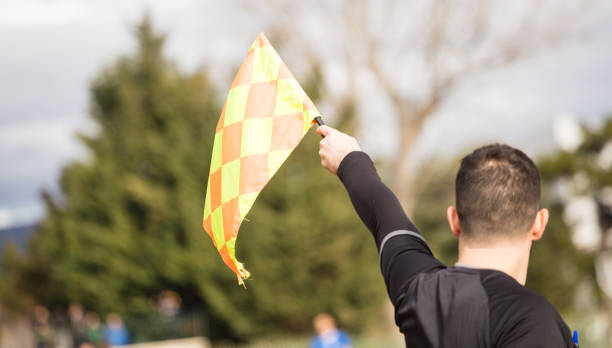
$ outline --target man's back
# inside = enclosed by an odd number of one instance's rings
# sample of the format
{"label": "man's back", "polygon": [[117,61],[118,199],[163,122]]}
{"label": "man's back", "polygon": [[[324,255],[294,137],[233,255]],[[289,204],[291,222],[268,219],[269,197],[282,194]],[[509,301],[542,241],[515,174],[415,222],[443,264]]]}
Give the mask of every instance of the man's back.
{"label": "man's back", "polygon": [[493,270],[476,269],[460,266],[456,266],[419,274],[410,282],[404,294],[396,303],[396,320],[401,331],[406,336],[406,347],[569,347],[569,330],[555,310],[543,297],[522,286],[512,278],[501,272]]}

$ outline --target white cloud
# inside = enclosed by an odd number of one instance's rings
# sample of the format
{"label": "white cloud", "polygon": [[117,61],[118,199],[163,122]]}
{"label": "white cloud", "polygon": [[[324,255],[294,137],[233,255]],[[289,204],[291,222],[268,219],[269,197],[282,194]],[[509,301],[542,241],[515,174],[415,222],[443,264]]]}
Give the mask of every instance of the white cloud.
{"label": "white cloud", "polygon": [[66,24],[80,17],[86,8],[79,6],[80,2],[64,0],[47,1],[35,0],[21,0],[19,1],[6,1],[0,2],[0,28],[15,28],[19,29],[38,28]]}
{"label": "white cloud", "polygon": [[10,211],[4,209],[0,209],[0,229],[6,228],[12,226],[13,224],[13,220],[12,215]]}
{"label": "white cloud", "polygon": [[0,207],[0,229],[9,227],[27,225],[39,220],[43,215],[44,209],[40,204],[34,203],[14,208]]}
{"label": "white cloud", "polygon": [[62,148],[70,148],[74,147],[74,143],[70,139],[75,137],[75,125],[67,120],[62,119],[55,122],[46,120],[42,123],[41,120],[35,120],[3,126],[0,130],[0,147],[2,151],[32,148],[37,148],[41,149],[51,145]]}

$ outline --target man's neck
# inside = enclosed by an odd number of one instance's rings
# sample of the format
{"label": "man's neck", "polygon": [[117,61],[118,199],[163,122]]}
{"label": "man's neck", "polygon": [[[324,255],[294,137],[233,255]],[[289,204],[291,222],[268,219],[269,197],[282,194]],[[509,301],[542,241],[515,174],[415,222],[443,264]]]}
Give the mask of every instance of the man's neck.
{"label": "man's neck", "polygon": [[459,257],[457,263],[464,266],[479,268],[492,269],[504,272],[513,278],[523,286],[526,281],[527,271],[529,259],[529,254],[531,246],[531,241],[517,241],[501,243],[495,243],[485,247],[468,245],[460,240],[459,243]]}

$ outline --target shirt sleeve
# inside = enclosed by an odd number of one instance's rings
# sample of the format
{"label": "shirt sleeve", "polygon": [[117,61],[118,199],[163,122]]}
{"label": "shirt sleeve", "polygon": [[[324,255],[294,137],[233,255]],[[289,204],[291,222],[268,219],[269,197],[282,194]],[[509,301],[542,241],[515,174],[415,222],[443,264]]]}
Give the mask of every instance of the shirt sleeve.
{"label": "shirt sleeve", "polygon": [[369,156],[363,152],[356,151],[348,154],[341,162],[338,169],[338,176],[343,183],[358,215],[373,235],[380,255],[381,269],[391,300],[395,305],[399,297],[406,289],[410,280],[419,273],[433,269],[446,267],[435,258],[425,240],[414,224],[407,216],[401,206],[400,202],[390,189],[381,180]]}

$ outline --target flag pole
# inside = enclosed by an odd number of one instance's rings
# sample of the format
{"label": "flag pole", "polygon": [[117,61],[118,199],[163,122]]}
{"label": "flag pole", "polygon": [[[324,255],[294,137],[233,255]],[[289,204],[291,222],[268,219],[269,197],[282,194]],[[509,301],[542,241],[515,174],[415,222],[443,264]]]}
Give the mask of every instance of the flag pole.
{"label": "flag pole", "polygon": [[[324,121],[323,121],[321,116],[318,116],[314,118],[314,119],[318,126],[320,126],[325,125]],[[325,138],[323,137],[325,136],[321,135],[322,138]]]}
{"label": "flag pole", "polygon": [[318,125],[319,126],[325,125],[324,121],[323,121],[321,116],[318,116],[314,119]]}

